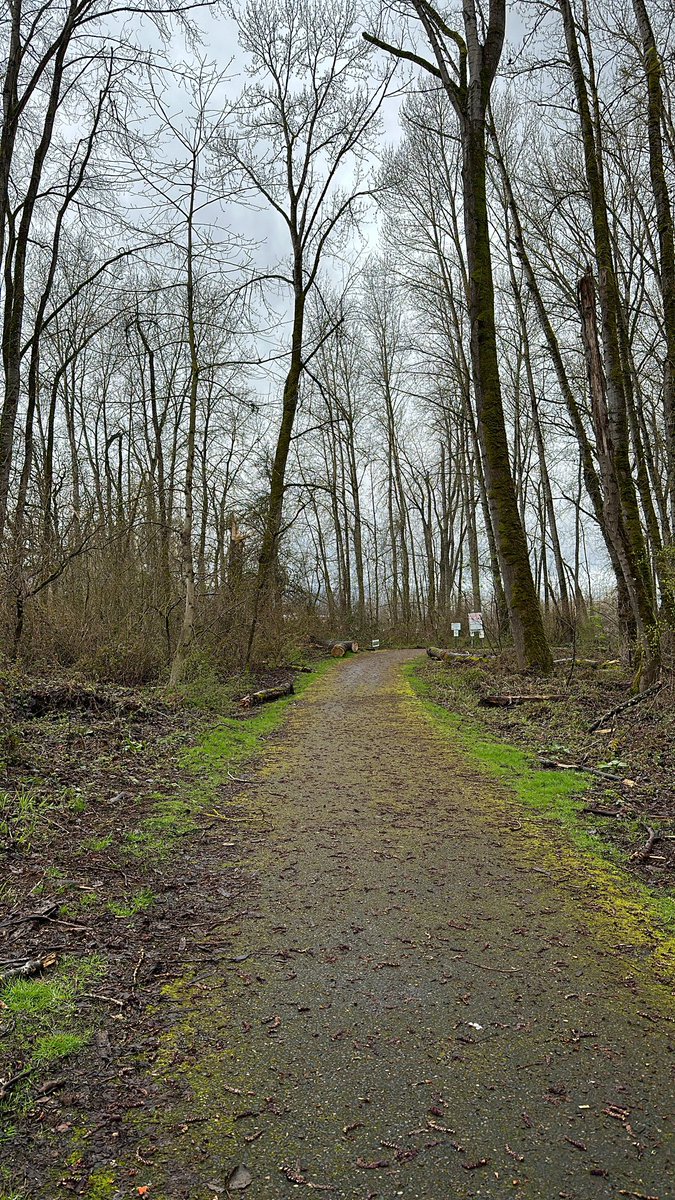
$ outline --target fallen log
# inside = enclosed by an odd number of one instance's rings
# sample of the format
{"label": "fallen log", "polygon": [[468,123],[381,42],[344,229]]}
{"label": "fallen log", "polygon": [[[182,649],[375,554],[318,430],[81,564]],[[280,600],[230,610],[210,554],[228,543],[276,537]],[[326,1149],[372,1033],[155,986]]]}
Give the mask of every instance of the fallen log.
{"label": "fallen log", "polygon": [[428,647],[426,653],[433,661],[440,661],[454,665],[465,664],[474,664],[482,662],[487,655],[480,656],[467,652],[455,651],[434,647]]}
{"label": "fallen log", "polygon": [[438,647],[428,646],[426,652],[428,657],[436,661],[443,661],[447,651]]}
{"label": "fallen log", "polygon": [[240,706],[246,708],[277,700],[289,695],[294,694],[294,686],[292,680],[290,683],[259,690],[248,694],[241,699]]}
{"label": "fallen log", "polygon": [[355,653],[359,651],[359,643],[351,639],[337,640],[329,643],[330,654],[334,657],[341,657],[346,653]]}
{"label": "fallen log", "polygon": [[566,695],[558,694],[549,695],[539,694],[517,694],[515,695],[492,695],[481,698],[479,702],[479,706],[500,707],[509,707],[530,702],[546,702],[561,701],[567,698]]}

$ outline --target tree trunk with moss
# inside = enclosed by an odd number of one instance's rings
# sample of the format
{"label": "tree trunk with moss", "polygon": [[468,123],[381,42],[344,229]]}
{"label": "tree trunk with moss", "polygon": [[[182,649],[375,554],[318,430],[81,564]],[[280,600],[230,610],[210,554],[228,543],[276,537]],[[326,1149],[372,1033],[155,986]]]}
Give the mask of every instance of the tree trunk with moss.
{"label": "tree trunk with moss", "polygon": [[666,356],[664,368],[664,418],[668,473],[668,490],[671,510],[670,514],[671,532],[675,519],[675,238],[672,208],[664,164],[662,133],[665,109],[662,82],[663,69],[648,11],[644,0],[631,0],[642,44],[644,70],[647,87],[647,121],[650,175],[656,211],[659,248],[659,279],[662,297]]}
{"label": "tree trunk with moss", "polygon": [[486,190],[486,99],[483,80],[480,76],[467,87],[465,111],[462,116],[464,223],[469,274],[469,312],[471,328],[471,359],[478,420],[478,430],[490,509],[516,653],[520,664],[544,672],[551,671],[551,659],[531,570],[526,536],[519,513],[511,467],[502,398],[497,354],[493,283]]}
{"label": "tree trunk with moss", "polygon": [[[621,350],[621,304],[614,264],[598,139],[591,109],[589,90],[582,63],[574,14],[569,0],[558,0],[578,112],[598,274],[602,362],[594,366],[595,380],[591,379],[595,428],[609,530],[621,562],[641,645],[641,684],[647,687],[661,668],[655,601],[651,581],[648,557],[631,464],[626,386]],[[580,296],[587,348],[591,321],[595,314],[595,298],[590,296],[590,286],[581,285]],[[597,403],[602,389],[602,403]]]}
{"label": "tree trunk with moss", "polygon": [[526,535],[519,513],[510,462],[497,353],[493,280],[487,202],[487,109],[504,42],[506,18],[506,0],[489,0],[487,20],[474,0],[463,0],[464,37],[449,27],[439,12],[426,0],[411,0],[410,6],[422,25],[435,62],[366,34],[367,40],[402,59],[408,59],[440,80],[459,119],[462,154],[463,211],[469,291],[468,302],[471,331],[471,363],[485,482],[513,640],[520,667],[550,673],[552,662],[530,564]]}

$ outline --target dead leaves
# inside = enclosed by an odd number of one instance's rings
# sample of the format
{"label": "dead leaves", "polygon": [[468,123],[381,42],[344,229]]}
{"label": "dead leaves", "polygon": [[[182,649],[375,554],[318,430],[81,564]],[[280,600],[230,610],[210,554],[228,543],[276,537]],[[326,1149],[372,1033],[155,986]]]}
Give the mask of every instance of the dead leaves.
{"label": "dead leaves", "polygon": [[333,1185],[316,1183],[309,1180],[303,1175],[300,1163],[298,1163],[293,1167],[284,1163],[280,1168],[281,1172],[288,1181],[297,1185],[306,1187],[311,1190],[325,1191],[334,1190]]}

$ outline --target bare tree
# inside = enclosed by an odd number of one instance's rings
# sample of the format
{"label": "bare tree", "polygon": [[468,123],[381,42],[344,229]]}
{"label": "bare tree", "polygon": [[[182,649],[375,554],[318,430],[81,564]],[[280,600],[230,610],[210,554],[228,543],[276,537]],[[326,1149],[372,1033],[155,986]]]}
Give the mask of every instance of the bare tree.
{"label": "bare tree", "polygon": [[389,79],[371,80],[367,56],[357,30],[358,8],[354,0],[340,0],[328,6],[316,0],[253,0],[236,13],[242,47],[249,57],[251,79],[237,106],[241,130],[222,139],[223,168],[233,171],[253,203],[265,206],[280,219],[289,247],[288,265],[269,274],[289,290],[291,299],[291,335],[287,370],[282,389],[281,416],[272,463],[269,496],[260,552],[257,590],[247,656],[249,660],[262,608],[267,623],[273,622],[279,610],[276,575],[283,518],[286,473],[304,365],[311,352],[306,345],[306,309],[308,297],[317,284],[321,262],[339,245],[340,239],[356,218],[359,204],[371,191],[363,176],[363,163],[377,127],[377,119]]}

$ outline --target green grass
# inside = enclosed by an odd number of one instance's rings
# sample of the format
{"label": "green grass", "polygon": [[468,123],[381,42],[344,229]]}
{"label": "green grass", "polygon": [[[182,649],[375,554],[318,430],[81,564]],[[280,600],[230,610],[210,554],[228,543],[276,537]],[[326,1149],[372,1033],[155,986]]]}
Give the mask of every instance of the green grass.
{"label": "green grass", "polygon": [[[418,674],[419,663],[412,662],[403,669],[414,693],[423,703],[435,726],[460,746],[464,754],[488,776],[505,785],[527,809],[562,826],[575,849],[601,862],[609,862],[615,866],[625,866],[628,855],[602,838],[602,829],[608,827],[608,819],[593,815],[590,827],[582,813],[584,802],[583,793],[591,786],[593,779],[589,774],[573,771],[550,771],[539,768],[533,754],[493,738],[478,721],[447,709],[433,700],[431,685]],[[670,933],[675,933],[675,897],[659,894],[624,873],[627,888],[638,894],[643,905],[665,925]],[[460,686],[472,690],[464,670]]]}
{"label": "green grass", "polygon": [[110,912],[118,918],[129,918],[149,908],[154,902],[155,898],[153,893],[149,888],[144,888],[134,896],[129,897],[127,900],[117,901],[110,901],[107,906]]}
{"label": "green grass", "polygon": [[[218,787],[228,782],[228,772],[259,754],[266,740],[282,726],[291,702],[334,665],[336,660],[328,659],[318,664],[311,675],[301,674],[294,680],[295,694],[253,710],[249,715],[220,717],[205,732],[195,746],[179,755],[179,764],[196,779],[185,800],[159,798],[154,803],[150,814],[137,827],[126,834],[122,848],[129,856],[158,861],[168,858],[178,841],[195,833],[200,829],[200,814],[215,801]],[[211,695],[208,704],[204,703],[209,712],[218,712],[225,699]],[[231,712],[233,686],[231,681],[224,690],[227,712]]]}
{"label": "green grass", "polygon": [[43,824],[46,814],[53,806],[46,797],[40,795],[33,787],[21,786],[14,793],[0,792],[0,846],[26,851],[30,850],[38,832]]}
{"label": "green grass", "polygon": [[44,840],[49,828],[49,813],[68,810],[78,813],[84,811],[86,804],[84,797],[74,788],[66,788],[55,795],[49,796],[28,785],[21,785],[14,792],[0,791],[0,848],[5,847],[25,852],[29,852],[38,841]]}
{"label": "green grass", "polygon": [[[21,1069],[37,1070],[75,1053],[87,1043],[91,1032],[82,1026],[77,1015],[77,996],[103,974],[103,962],[99,956],[93,955],[84,959],[64,958],[57,968],[45,976],[31,979],[20,978],[10,979],[0,987],[0,1000],[3,1006],[2,1012],[13,1018],[13,1029],[6,1037],[4,1047],[7,1057],[21,1063]],[[20,1107],[26,1098],[27,1085],[12,1091],[0,1108]]]}

